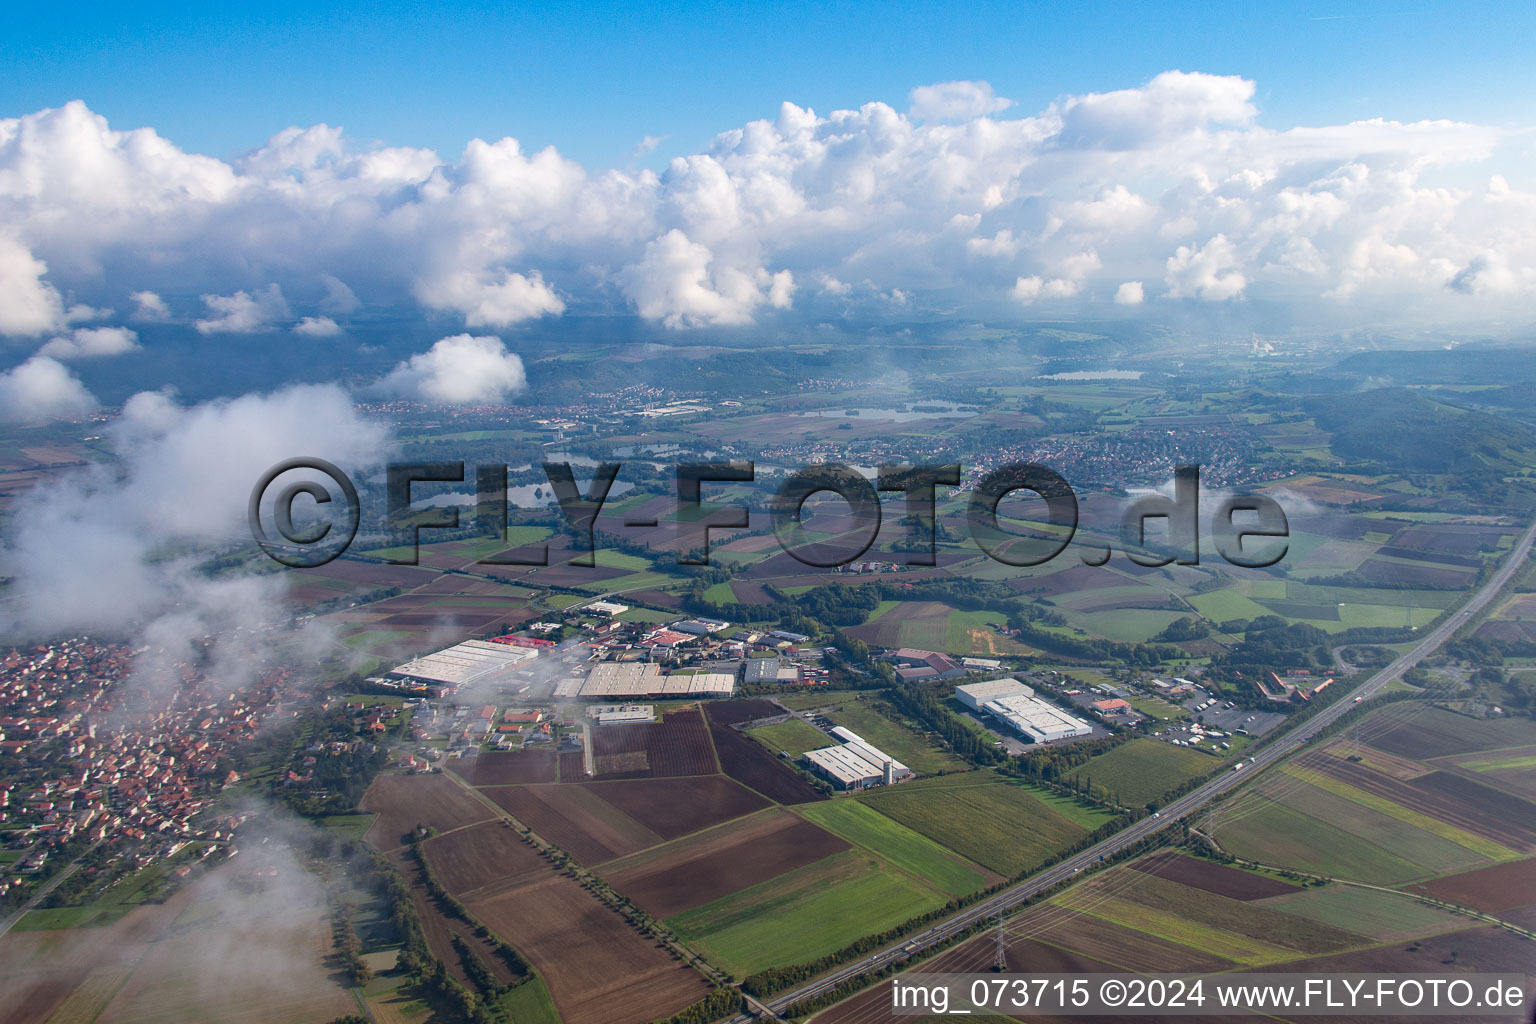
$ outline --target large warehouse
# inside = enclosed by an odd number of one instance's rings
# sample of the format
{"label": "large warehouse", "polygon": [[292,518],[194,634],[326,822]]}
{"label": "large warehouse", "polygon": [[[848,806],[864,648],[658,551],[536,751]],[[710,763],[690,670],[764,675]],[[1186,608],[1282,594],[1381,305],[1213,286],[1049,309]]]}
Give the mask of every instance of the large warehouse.
{"label": "large warehouse", "polygon": [[650,662],[597,662],[592,665],[584,678],[573,677],[560,681],[554,696],[606,699],[622,699],[644,697],[720,697],[732,695],[737,682],[733,673],[702,673],[662,675],[657,664]]}
{"label": "large warehouse", "polygon": [[807,751],[802,758],[842,790],[861,789],[877,785],[889,785],[913,777],[911,769],[865,741],[857,734],[843,727],[835,727],[831,732],[843,744]]}
{"label": "large warehouse", "polygon": [[1012,677],[1000,679],[956,686],[955,696],[960,703],[973,711],[980,711],[984,705],[990,701],[1013,696],[1034,696],[1034,689]]}
{"label": "large warehouse", "polygon": [[1093,729],[1090,725],[1047,702],[1032,696],[1018,695],[998,698],[983,705],[980,709],[1035,743],[1044,743],[1090,735]]}
{"label": "large warehouse", "polygon": [[486,681],[515,669],[537,656],[537,649],[475,640],[471,640],[408,662],[393,669],[389,675],[451,687]]}

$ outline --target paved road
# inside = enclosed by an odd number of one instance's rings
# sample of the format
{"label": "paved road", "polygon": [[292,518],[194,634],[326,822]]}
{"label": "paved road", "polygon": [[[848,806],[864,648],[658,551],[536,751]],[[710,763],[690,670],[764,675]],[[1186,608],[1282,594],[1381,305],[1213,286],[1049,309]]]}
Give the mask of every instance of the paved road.
{"label": "paved road", "polygon": [[75,873],[86,856],[98,848],[104,840],[98,840],[76,858],[64,869],[58,872],[46,883],[24,904],[0,924],[0,938],[8,933],[27,912],[33,909],[60,884]]}
{"label": "paved road", "polygon": [[[1163,807],[1157,817],[1144,818],[1106,840],[966,909],[921,933],[890,946],[867,959],[844,966],[831,974],[765,1001],[776,1014],[798,1001],[827,992],[843,983],[912,954],[907,950],[914,942],[918,951],[945,940],[974,924],[1010,910],[1026,900],[1177,821],[1200,810],[1218,796],[1243,783],[1269,765],[1292,754],[1308,742],[1313,734],[1340,718],[1356,704],[1377,693],[1445,642],[1492,599],[1524,562],[1536,537],[1536,524],[1531,525],[1502,566],[1463,606],[1430,631],[1410,650],[1300,726],[1253,748],[1256,752],[1240,769],[1228,771]],[[731,1023],[748,1022],[753,1018],[742,1014]]]}

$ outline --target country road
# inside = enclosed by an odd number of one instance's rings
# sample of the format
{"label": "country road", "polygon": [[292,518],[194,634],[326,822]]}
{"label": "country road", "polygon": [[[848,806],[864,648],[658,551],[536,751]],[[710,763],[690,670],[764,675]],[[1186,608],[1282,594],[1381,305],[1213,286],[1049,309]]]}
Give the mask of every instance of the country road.
{"label": "country road", "polygon": [[[1270,765],[1298,751],[1318,732],[1338,719],[1359,702],[1379,692],[1446,641],[1488,603],[1523,564],[1536,538],[1536,523],[1532,524],[1494,575],[1456,611],[1428,633],[1415,646],[1299,727],[1254,748],[1256,752],[1240,770],[1228,770],[1162,808],[1157,816],[1144,818],[1113,836],[978,903],[973,904],[942,923],[890,945],[869,958],[845,966],[804,985],[763,1001],[777,1014],[800,1000],[826,993],[840,985],[944,941],[976,923],[1008,911],[1032,897],[1205,807],[1215,798],[1240,785]],[[754,1017],[744,1014],[733,1019],[730,1024],[745,1024]],[[916,942],[917,951],[907,951]]]}

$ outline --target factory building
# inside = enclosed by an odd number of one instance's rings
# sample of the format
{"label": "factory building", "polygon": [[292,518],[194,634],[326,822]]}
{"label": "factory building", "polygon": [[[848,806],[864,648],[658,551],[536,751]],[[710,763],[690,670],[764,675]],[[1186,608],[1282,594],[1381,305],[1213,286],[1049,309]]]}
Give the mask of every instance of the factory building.
{"label": "factory building", "polygon": [[1034,689],[1014,678],[999,679],[957,686],[954,694],[961,704],[973,711],[980,711],[984,705],[990,701],[1013,696],[1034,696]]}
{"label": "factory building", "polygon": [[610,662],[595,662],[584,678],[572,677],[562,680],[557,686],[554,695],[558,698],[578,697],[610,700],[637,697],[725,697],[733,693],[736,685],[735,674],[702,672],[662,675],[659,666],[652,662]]}
{"label": "factory building", "polygon": [[980,709],[1034,743],[1044,743],[1090,735],[1093,729],[1090,725],[1047,702],[1032,696],[1018,695],[998,698],[984,704]]}
{"label": "factory building", "polygon": [[455,687],[477,682],[491,681],[537,657],[537,649],[475,640],[470,640],[431,654],[414,659],[393,669],[388,675],[450,687]]}
{"label": "factory building", "polygon": [[802,757],[811,767],[829,779],[838,788],[843,790],[862,789],[878,785],[891,785],[913,777],[911,769],[884,752],[868,743],[855,733],[843,727],[837,727],[831,731],[843,744],[809,751]]}

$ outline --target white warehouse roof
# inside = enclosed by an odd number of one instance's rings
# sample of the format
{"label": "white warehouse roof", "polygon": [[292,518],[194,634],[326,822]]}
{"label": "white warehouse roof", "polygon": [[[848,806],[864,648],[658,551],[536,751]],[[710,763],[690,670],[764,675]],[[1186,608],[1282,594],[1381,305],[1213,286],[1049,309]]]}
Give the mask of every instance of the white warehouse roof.
{"label": "white warehouse roof", "polygon": [[973,710],[978,710],[989,701],[1015,696],[1033,696],[1034,689],[1014,678],[999,679],[956,686],[956,697],[963,704]]}
{"label": "white warehouse roof", "polygon": [[1089,735],[1093,730],[1089,724],[1036,697],[1019,695],[999,698],[984,705],[981,709],[1038,743]]}

